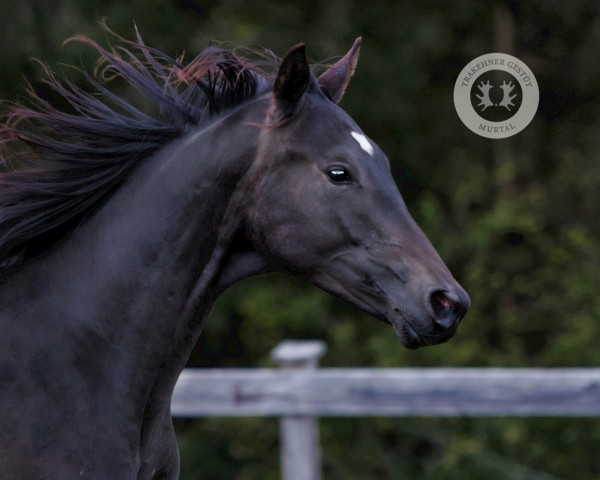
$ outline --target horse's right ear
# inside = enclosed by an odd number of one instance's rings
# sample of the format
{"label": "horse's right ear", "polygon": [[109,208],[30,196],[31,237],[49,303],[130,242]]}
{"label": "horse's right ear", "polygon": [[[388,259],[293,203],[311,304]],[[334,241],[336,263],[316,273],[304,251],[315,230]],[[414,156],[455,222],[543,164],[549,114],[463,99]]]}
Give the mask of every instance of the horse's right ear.
{"label": "horse's right ear", "polygon": [[332,100],[336,103],[340,102],[353,75],[357,65],[362,38],[358,37],[355,41],[352,47],[348,53],[336,63],[327,69],[318,79],[320,85],[327,90]]}
{"label": "horse's right ear", "polygon": [[297,107],[302,97],[308,88],[311,80],[310,68],[306,57],[304,44],[298,44],[290,49],[283,59],[279,68],[273,89],[274,97],[279,108],[283,109],[285,114],[293,114]]}

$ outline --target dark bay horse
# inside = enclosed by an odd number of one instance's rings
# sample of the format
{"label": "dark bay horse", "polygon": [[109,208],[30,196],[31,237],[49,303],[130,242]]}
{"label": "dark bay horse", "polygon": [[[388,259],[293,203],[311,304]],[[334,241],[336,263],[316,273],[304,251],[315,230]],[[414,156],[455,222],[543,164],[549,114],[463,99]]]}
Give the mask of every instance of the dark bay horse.
{"label": "dark bay horse", "polygon": [[[317,77],[307,63],[303,44],[292,48],[270,73],[224,49],[211,47],[187,64],[144,45],[139,35],[135,41],[120,40],[109,52],[89,39],[77,38],[100,52],[97,75],[82,73],[90,84],[86,91],[47,70],[45,81],[60,106],[31,93],[30,106],[14,105],[1,131],[6,170],[0,178],[0,472],[1,480],[140,479],[175,479],[178,474],[178,454],[170,413],[171,391],[202,329],[203,321],[218,295],[235,281],[261,272],[279,271],[305,279],[392,325],[403,345],[413,348],[449,340],[469,307],[469,299],[410,216],[392,178],[386,156],[338,105],[357,64],[360,38],[345,56]],[[144,107],[135,107],[106,87],[104,80],[118,77],[130,83],[145,100]]]}

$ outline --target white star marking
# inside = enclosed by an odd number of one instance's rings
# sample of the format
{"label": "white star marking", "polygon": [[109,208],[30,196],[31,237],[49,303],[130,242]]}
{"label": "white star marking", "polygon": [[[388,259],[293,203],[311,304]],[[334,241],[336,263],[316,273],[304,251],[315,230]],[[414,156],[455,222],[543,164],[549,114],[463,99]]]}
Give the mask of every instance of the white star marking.
{"label": "white star marking", "polygon": [[354,139],[358,142],[362,149],[366,152],[371,156],[375,155],[374,154],[374,149],[372,145],[365,135],[362,134],[354,131],[352,131],[351,134]]}

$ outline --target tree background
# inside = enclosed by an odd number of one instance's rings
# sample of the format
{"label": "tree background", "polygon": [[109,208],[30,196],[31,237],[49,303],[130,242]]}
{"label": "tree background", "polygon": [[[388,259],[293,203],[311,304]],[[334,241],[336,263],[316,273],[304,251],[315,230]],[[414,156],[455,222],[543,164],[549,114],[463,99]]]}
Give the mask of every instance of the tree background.
{"label": "tree background", "polygon": [[[186,51],[191,57],[217,39],[235,46],[266,47],[282,56],[292,44],[305,41],[311,61],[327,60],[344,53],[358,34],[364,37],[358,70],[341,104],[388,155],[396,178],[410,210],[455,275],[471,294],[473,308],[450,343],[410,352],[399,345],[391,329],[310,286],[274,274],[247,280],[230,289],[218,302],[190,362],[190,366],[269,366],[268,353],[284,338],[321,338],[330,346],[323,365],[389,367],[420,366],[598,366],[600,329],[600,225],[598,211],[600,204],[600,4],[581,0],[414,2],[403,1],[313,0],[129,0],[25,0],[0,3],[0,99],[19,100],[28,81],[37,87],[40,68],[31,58],[38,58],[51,65],[93,63],[90,49],[61,45],[65,38],[81,32],[102,42],[106,35],[97,23],[103,18],[118,34],[132,38],[134,21],[148,44],[174,55]],[[484,418],[480,419],[384,418],[348,419],[320,420],[325,479],[426,479],[447,480],[531,479],[600,480],[600,419]],[[453,85],[461,69],[476,56],[495,51],[516,55],[534,71],[540,88],[540,105],[534,121],[519,135],[502,141],[480,138],[462,125],[453,107]],[[224,419],[177,420],[182,459],[182,480],[208,479],[267,480],[279,477],[277,420],[260,418]]]}

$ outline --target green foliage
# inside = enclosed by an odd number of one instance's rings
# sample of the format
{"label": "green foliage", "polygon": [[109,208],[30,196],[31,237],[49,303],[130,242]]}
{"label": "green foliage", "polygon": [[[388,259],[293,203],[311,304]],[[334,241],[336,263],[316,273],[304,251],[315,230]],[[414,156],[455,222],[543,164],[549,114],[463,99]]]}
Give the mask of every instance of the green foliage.
{"label": "green foliage", "polygon": [[[111,28],[127,38],[133,35],[134,20],[147,43],[175,54],[184,50],[191,56],[215,39],[254,47],[267,46],[281,56],[294,42],[306,41],[311,59],[318,61],[343,53],[357,35],[364,35],[362,59],[342,105],[388,154],[395,175],[411,212],[472,298],[473,308],[451,343],[412,352],[401,348],[391,329],[312,287],[275,275],[245,281],[226,292],[218,302],[189,364],[193,366],[256,366],[268,364],[268,352],[283,338],[323,338],[330,348],[323,364],[341,366],[597,366],[600,362],[600,294],[600,211],[600,68],[596,58],[600,40],[600,8],[582,0],[574,0],[565,5],[552,1],[502,2],[466,0],[461,2],[317,1],[174,0],[170,1],[27,0],[2,3],[0,97],[17,99],[24,77],[34,84],[36,67],[29,57],[74,64],[93,62],[88,50],[60,44],[67,36],[82,33],[103,39],[97,21],[104,17]],[[555,419],[321,419],[325,479],[411,478],[445,480],[534,479],[599,480],[600,425],[597,420]],[[457,73],[473,58],[496,49],[498,32],[493,15],[505,7],[513,20],[514,52],[534,70],[541,89],[540,107],[532,124],[515,138],[499,141],[481,139],[462,126],[454,110],[452,92]],[[177,422],[182,456],[182,480],[223,479],[248,480],[278,478],[278,431],[275,419],[209,419]]]}

